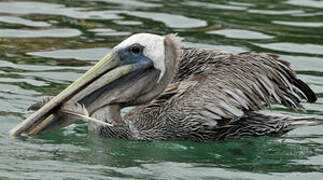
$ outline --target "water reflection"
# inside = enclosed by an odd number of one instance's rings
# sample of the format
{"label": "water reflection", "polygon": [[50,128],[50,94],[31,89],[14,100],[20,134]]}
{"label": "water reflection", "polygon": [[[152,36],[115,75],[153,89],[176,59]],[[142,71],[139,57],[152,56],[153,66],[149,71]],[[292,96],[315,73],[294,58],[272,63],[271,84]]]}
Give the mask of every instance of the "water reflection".
{"label": "water reflection", "polygon": [[132,25],[140,25],[143,23],[139,21],[116,21],[118,20],[114,21],[116,24],[123,25],[131,26]]}
{"label": "water reflection", "polygon": [[281,43],[271,43],[265,44],[253,43],[253,44],[263,48],[270,49],[277,51],[287,52],[292,53],[297,53],[312,54],[316,54],[323,55],[323,47],[322,45],[310,44],[302,44],[283,42],[279,42]]}
{"label": "water reflection", "polygon": [[223,5],[214,3],[208,3],[192,1],[189,1],[184,3],[185,5],[194,6],[199,6],[215,9],[232,10],[245,10],[246,8],[247,7],[243,7],[247,5],[252,6],[252,4],[246,4],[248,3],[241,4],[238,3],[232,4],[236,6],[227,5]]}
{"label": "water reflection", "polygon": [[162,4],[152,3],[145,2],[134,0],[121,0],[123,1],[115,0],[94,0],[96,1],[100,1],[110,3],[117,4],[127,7],[125,8],[130,7],[128,8],[139,7],[147,8],[158,7],[162,7]]}
{"label": "water reflection", "polygon": [[250,13],[262,14],[269,15],[290,15],[301,14],[305,12],[301,10],[261,10],[251,9],[247,11]]}
{"label": "water reflection", "polygon": [[9,16],[0,16],[0,22],[8,23],[13,24],[18,24],[26,26],[37,27],[47,27],[52,26],[48,23],[44,22],[34,21],[26,19],[24,19],[19,17]]}
{"label": "water reflection", "polygon": [[226,52],[230,52],[231,53],[236,54],[244,52],[247,52],[248,50],[247,48],[234,46],[226,45],[213,45],[200,43],[184,42],[183,45],[183,47],[188,49],[193,48],[210,49],[214,49]]}
{"label": "water reflection", "polygon": [[30,55],[44,57],[48,58],[63,59],[69,59],[88,60],[97,61],[101,59],[103,57],[109,52],[112,50],[109,48],[88,48],[86,49],[77,49],[73,50],[69,49],[59,50],[52,51],[32,52],[26,54]]}
{"label": "water reflection", "polygon": [[275,37],[268,35],[267,35],[263,33],[259,32],[251,31],[247,30],[235,29],[226,29],[222,30],[219,30],[206,32],[209,34],[213,34],[222,35],[228,38],[245,39],[271,39]]}
{"label": "water reflection", "polygon": [[95,32],[97,36],[128,36],[132,34],[129,32],[122,32],[118,31],[108,28],[102,29],[104,28],[98,28],[96,29],[89,29],[89,31],[94,32]]}
{"label": "water reflection", "polygon": [[315,71],[319,72],[322,70],[323,64],[322,58],[316,57],[299,56],[295,56],[281,55],[281,58],[291,63],[291,66],[297,71]]}
{"label": "water reflection", "polygon": [[60,38],[73,37],[81,35],[81,33],[79,30],[75,29],[70,29],[67,28],[63,29],[56,29],[36,30],[28,30],[8,29],[0,29],[0,37],[5,38],[34,38],[39,37],[37,38],[46,37],[51,37]]}
{"label": "water reflection", "polygon": [[310,0],[301,0],[303,1],[295,0],[288,0],[286,3],[288,4],[300,6],[304,6],[316,8],[323,8],[323,3],[322,1]]}
{"label": "water reflection", "polygon": [[323,22],[298,22],[282,21],[274,21],[271,23],[277,24],[290,26],[301,27],[321,27],[323,26]]}
{"label": "water reflection", "polygon": [[160,21],[164,23],[169,27],[172,28],[189,28],[202,27],[207,25],[207,23],[205,21],[197,19],[185,17],[185,16],[173,14],[160,13],[152,12],[132,11],[109,11],[119,14],[126,14],[131,16],[135,16],[143,18],[148,18],[156,21]]}
{"label": "water reflection", "polygon": [[107,11],[90,11],[89,12],[87,8],[71,8],[65,7],[65,5],[49,3],[37,2],[0,2],[0,12],[2,13],[15,14],[33,14],[54,15],[61,15],[73,18],[80,19],[120,19],[121,17],[115,14],[111,13]]}

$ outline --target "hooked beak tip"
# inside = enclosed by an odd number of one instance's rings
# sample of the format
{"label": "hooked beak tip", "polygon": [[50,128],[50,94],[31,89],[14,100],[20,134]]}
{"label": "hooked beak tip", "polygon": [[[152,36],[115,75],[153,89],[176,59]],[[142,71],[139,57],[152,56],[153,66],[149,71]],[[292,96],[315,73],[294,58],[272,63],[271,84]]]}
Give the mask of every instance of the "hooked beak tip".
{"label": "hooked beak tip", "polygon": [[135,67],[131,64],[125,65],[118,67],[120,60],[119,54],[113,51],[100,60],[100,61],[77,80],[52,99],[38,110],[35,112],[24,121],[9,131],[10,136],[18,136],[23,133],[30,135],[34,135],[46,128],[52,124],[55,124],[56,119],[54,114],[58,107],[66,102],[70,100],[77,102],[86,96],[118,79],[127,74],[131,72]]}

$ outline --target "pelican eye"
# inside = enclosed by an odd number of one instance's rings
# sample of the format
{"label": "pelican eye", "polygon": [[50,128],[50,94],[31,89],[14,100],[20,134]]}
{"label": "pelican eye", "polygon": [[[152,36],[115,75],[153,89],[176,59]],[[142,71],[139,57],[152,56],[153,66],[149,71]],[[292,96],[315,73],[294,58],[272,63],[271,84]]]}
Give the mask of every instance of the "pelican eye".
{"label": "pelican eye", "polygon": [[133,55],[137,55],[141,54],[143,50],[143,46],[142,46],[139,44],[135,44],[130,47],[130,51]]}

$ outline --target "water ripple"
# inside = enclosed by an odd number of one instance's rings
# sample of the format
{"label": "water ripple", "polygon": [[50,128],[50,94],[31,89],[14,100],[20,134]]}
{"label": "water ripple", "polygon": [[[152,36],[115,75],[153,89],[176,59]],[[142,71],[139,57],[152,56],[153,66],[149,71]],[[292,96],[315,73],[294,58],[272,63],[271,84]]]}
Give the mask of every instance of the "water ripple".
{"label": "water ripple", "polygon": [[36,27],[47,27],[52,26],[48,23],[44,22],[34,21],[26,19],[20,18],[21,17],[7,16],[0,16],[0,22],[10,23],[14,24],[18,24],[27,26]]}
{"label": "water ripple", "polygon": [[90,11],[86,8],[68,8],[64,5],[48,3],[36,2],[0,2],[0,13],[17,14],[33,14],[54,15],[61,15],[73,18],[80,19],[120,19],[122,18],[114,14],[107,11]]}
{"label": "water ripple", "polygon": [[211,34],[222,35],[229,38],[244,39],[271,39],[275,37],[268,35],[264,34],[264,33],[247,30],[237,29],[222,29],[224,30],[209,31],[206,33]]}
{"label": "water ripple", "polygon": [[89,31],[94,32],[95,32],[97,36],[128,36],[132,33],[130,32],[125,32],[117,31],[112,29],[106,28],[98,28],[96,29],[89,29]]}
{"label": "water ripple", "polygon": [[307,44],[301,44],[284,42],[280,42],[278,43],[266,43],[268,44],[253,43],[253,44],[263,48],[270,49],[272,50],[292,53],[296,53],[313,54],[318,54],[323,55],[323,45]]}
{"label": "water ripple", "polygon": [[150,12],[136,11],[111,11],[109,12],[121,14],[126,14],[132,16],[136,16],[138,17],[151,19],[156,21],[160,21],[164,23],[169,27],[174,28],[190,28],[203,27],[207,25],[207,22],[203,20],[192,18],[187,17],[180,15],[171,14],[163,13]]}
{"label": "water ripple", "polygon": [[280,55],[281,59],[285,60],[291,63],[291,66],[297,71],[315,71],[320,72],[322,71],[323,63],[322,58],[316,57],[298,56],[296,56]]}
{"label": "water ripple", "polygon": [[323,8],[323,1],[311,0],[288,0],[286,3],[288,4],[300,6],[304,6],[316,8]]}
{"label": "water ripple", "polygon": [[113,21],[117,24],[122,25],[128,25],[126,26],[133,25],[142,25],[143,23],[139,21],[126,21],[117,20]]}
{"label": "water ripple", "polygon": [[246,48],[241,47],[226,45],[213,45],[200,43],[184,42],[183,47],[186,48],[191,48],[208,49],[215,49],[221,51],[223,51],[231,53],[236,54],[244,52],[246,52],[249,50]]}
{"label": "water ripple", "polygon": [[107,3],[119,4],[123,6],[130,7],[130,8],[137,7],[151,8],[154,7],[160,7],[164,6],[162,4],[150,3],[146,2],[142,2],[135,0],[120,0],[122,1],[118,0],[94,0],[96,1],[109,2]]}
{"label": "water ripple", "polygon": [[305,12],[301,10],[263,10],[251,9],[247,11],[250,13],[262,14],[269,15],[290,15],[301,14]]}
{"label": "water ripple", "polygon": [[74,29],[65,28],[63,29],[56,29],[36,30],[31,30],[11,29],[0,29],[0,37],[9,38],[34,38],[49,37],[62,38],[73,37],[78,36],[82,34],[80,30]]}
{"label": "water ripple", "polygon": [[29,55],[45,57],[49,58],[64,59],[69,59],[88,60],[92,60],[96,61],[100,59],[106,55],[107,53],[111,51],[111,49],[109,48],[88,48],[86,49],[65,49],[52,51],[32,52],[26,53]]}
{"label": "water ripple", "polygon": [[193,1],[188,1],[184,3],[183,4],[191,6],[195,6],[200,7],[200,6],[208,8],[216,9],[231,10],[244,10],[246,9],[245,4],[232,4],[236,6],[234,6],[222,4],[210,3],[199,2]]}
{"label": "water ripple", "polygon": [[290,26],[301,27],[323,27],[323,22],[298,22],[282,21],[272,21],[272,23],[277,24]]}
{"label": "water ripple", "polygon": [[[7,61],[0,60],[0,67],[5,69],[8,70],[9,68],[16,69],[20,71],[41,71],[61,71],[65,69],[83,70],[85,70],[84,68],[88,69],[86,67],[68,66],[56,66],[52,65],[48,66],[44,65],[39,65],[21,64],[17,64]],[[60,57],[59,54],[57,56],[53,56],[56,58]],[[36,53],[35,55],[37,56],[37,53],[41,53],[39,52],[34,52]],[[45,56],[44,56],[42,57],[47,57]]]}

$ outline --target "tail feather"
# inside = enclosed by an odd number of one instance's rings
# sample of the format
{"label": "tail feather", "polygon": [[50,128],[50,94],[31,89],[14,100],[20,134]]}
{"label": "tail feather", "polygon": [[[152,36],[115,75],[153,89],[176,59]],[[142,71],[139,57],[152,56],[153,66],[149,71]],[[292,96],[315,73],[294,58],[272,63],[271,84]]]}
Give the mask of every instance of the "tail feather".
{"label": "tail feather", "polygon": [[314,117],[310,117],[294,118],[293,116],[292,121],[291,123],[290,121],[290,125],[293,126],[295,126],[295,128],[301,126],[310,126],[323,125],[323,122],[321,121],[316,120]]}
{"label": "tail feather", "polygon": [[313,103],[317,100],[317,98],[314,92],[313,91],[306,83],[299,79],[295,79],[292,83],[304,93],[308,101],[308,102]]}
{"label": "tail feather", "polygon": [[284,134],[290,131],[300,127],[311,126],[323,125],[323,121],[320,121],[316,119],[313,117],[294,117],[288,116],[287,119],[285,128],[282,129],[282,134]]}
{"label": "tail feather", "polygon": [[229,134],[225,134],[223,139],[229,139],[240,138],[260,136],[280,136],[285,134],[292,130],[297,129],[295,128],[306,126],[310,126],[323,125],[323,121],[318,120],[313,117],[295,117],[287,115],[268,114],[264,114],[253,112],[247,112],[243,117],[238,120],[231,123],[227,126],[228,130],[224,130]]}

